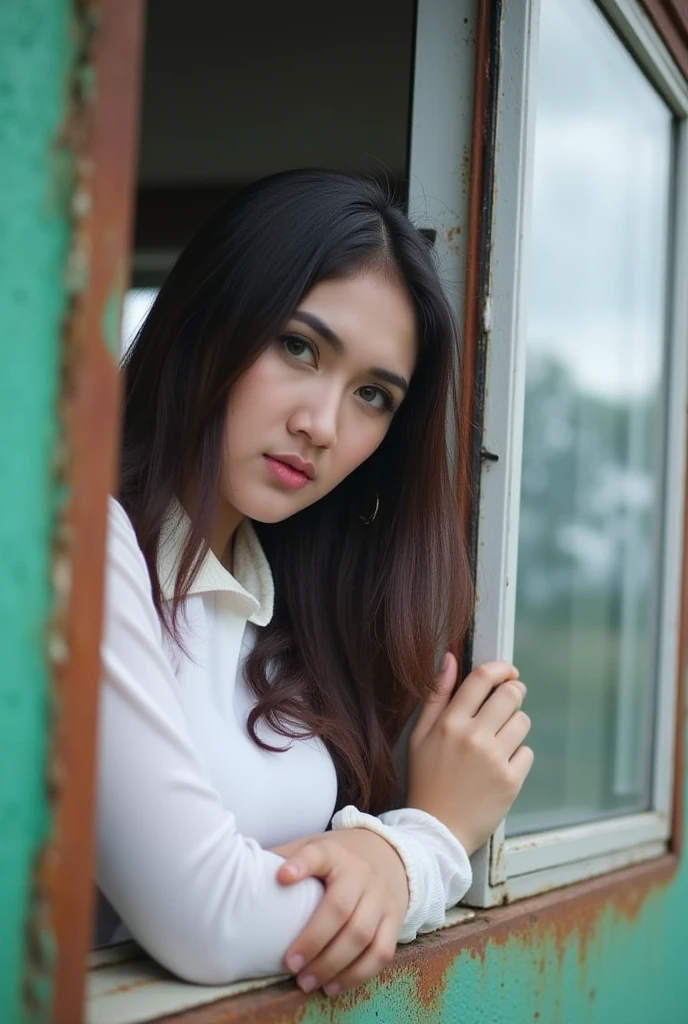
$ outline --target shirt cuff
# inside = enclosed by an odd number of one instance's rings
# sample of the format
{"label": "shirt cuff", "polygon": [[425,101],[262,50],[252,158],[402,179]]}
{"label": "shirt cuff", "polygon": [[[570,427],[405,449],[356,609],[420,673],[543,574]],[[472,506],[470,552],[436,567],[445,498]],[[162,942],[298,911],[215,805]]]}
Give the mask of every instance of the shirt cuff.
{"label": "shirt cuff", "polygon": [[469,889],[472,881],[471,865],[465,849],[448,828],[434,816],[416,808],[404,808],[386,812],[377,817],[360,811],[352,805],[348,805],[334,815],[331,826],[333,830],[344,828],[366,828],[380,835],[395,848],[405,867],[409,889],[409,905],[397,940],[401,942],[413,941],[417,934],[431,931],[443,926],[445,919],[445,910],[457,903]]}

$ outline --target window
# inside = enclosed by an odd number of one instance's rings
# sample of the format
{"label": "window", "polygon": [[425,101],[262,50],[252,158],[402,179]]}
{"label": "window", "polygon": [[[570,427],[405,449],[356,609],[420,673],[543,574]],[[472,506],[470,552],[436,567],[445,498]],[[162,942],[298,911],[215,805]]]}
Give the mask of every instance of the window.
{"label": "window", "polygon": [[[490,906],[663,853],[670,837],[685,447],[686,309],[678,283],[685,280],[686,123],[688,92],[636,2],[583,0],[543,0],[504,11],[502,53],[496,133],[491,277],[485,302],[488,328],[483,448],[499,458],[484,460],[481,473],[474,662],[497,654],[514,660],[528,686],[535,765],[523,791],[489,848],[476,855],[476,882],[466,902]],[[520,138],[518,165],[508,140]]]}

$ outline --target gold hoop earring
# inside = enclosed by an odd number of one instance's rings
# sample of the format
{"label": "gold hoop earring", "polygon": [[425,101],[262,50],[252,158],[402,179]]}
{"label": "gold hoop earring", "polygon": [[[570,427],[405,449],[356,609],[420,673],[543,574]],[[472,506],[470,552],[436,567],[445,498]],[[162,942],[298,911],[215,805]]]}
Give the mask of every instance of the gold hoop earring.
{"label": "gold hoop earring", "polygon": [[379,507],[379,494],[376,494],[376,498],[375,507],[373,513],[369,517],[363,516],[359,517],[364,524],[368,525],[372,523],[375,519],[378,513]]}

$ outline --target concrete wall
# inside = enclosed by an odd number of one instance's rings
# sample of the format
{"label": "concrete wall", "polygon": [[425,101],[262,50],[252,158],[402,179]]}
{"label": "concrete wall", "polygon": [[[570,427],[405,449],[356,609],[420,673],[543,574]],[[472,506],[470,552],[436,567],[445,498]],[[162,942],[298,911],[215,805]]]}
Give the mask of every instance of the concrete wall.
{"label": "concrete wall", "polygon": [[[40,977],[29,978],[31,966],[49,955],[49,937],[33,935],[29,946],[32,870],[50,825],[45,776],[49,683],[47,628],[51,606],[50,557],[53,516],[59,496],[53,481],[55,453],[59,435],[56,411],[60,350],[60,327],[66,304],[64,269],[68,238],[69,164],[61,157],[58,136],[66,107],[72,47],[68,0],[4,0],[0,5],[0,742],[0,1019],[4,1024],[43,1018],[41,1003],[50,996]],[[22,995],[25,977],[29,988]]]}

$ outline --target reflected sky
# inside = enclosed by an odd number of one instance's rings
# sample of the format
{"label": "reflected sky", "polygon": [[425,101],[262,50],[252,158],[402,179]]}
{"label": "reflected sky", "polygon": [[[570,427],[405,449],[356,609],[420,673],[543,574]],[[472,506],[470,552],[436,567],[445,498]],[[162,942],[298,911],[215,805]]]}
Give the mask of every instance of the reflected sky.
{"label": "reflected sky", "polygon": [[590,0],[546,0],[542,3],[535,140],[532,216],[526,297],[528,312],[528,344],[531,351],[550,354],[565,362],[579,387],[611,397],[649,394],[660,380],[663,352],[672,142],[672,114]]}

